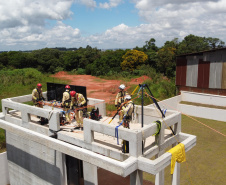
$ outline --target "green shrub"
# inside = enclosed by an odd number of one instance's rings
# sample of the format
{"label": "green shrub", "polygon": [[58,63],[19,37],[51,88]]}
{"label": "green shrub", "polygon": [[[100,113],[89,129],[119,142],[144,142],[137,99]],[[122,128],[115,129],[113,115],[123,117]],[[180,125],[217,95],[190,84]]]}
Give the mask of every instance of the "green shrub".
{"label": "green shrub", "polygon": [[83,75],[86,74],[86,70],[81,68],[78,68],[77,72],[75,72],[79,75]]}

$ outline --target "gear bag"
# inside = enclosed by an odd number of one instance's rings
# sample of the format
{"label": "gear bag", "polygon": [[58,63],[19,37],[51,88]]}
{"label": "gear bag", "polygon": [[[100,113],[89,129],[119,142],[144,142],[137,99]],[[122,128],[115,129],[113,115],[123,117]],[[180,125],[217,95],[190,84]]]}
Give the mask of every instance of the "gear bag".
{"label": "gear bag", "polygon": [[101,116],[99,114],[99,108],[95,109],[92,109],[91,114],[90,112],[90,117],[91,119],[99,121]]}

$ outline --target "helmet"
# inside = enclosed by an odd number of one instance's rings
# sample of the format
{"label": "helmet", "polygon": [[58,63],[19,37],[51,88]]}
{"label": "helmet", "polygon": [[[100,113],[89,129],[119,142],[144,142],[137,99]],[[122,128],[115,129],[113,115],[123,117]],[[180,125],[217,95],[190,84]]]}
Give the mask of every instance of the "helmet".
{"label": "helmet", "polygon": [[124,90],[125,89],[125,85],[123,84],[122,83],[119,87],[119,89]]}
{"label": "helmet", "polygon": [[70,86],[68,85],[65,86],[66,89],[70,89]]}
{"label": "helmet", "polygon": [[37,85],[38,88],[41,88],[42,86],[41,82],[40,84],[39,82]]}
{"label": "helmet", "polygon": [[130,100],[131,98],[131,96],[130,95],[126,95],[125,98],[126,100]]}
{"label": "helmet", "polygon": [[76,93],[76,91],[71,91],[70,94],[73,98],[74,97]]}

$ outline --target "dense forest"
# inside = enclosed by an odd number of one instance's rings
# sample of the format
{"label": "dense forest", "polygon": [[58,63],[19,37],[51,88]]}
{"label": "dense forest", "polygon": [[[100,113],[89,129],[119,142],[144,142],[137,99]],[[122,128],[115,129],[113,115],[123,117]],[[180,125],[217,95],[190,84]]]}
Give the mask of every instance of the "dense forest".
{"label": "dense forest", "polygon": [[132,75],[141,75],[145,72],[141,69],[151,68],[158,73],[160,73],[169,78],[173,78],[175,76],[176,56],[181,54],[197,52],[217,48],[224,47],[224,42],[217,38],[207,37],[201,37],[190,34],[184,38],[181,42],[176,38],[171,41],[164,42],[166,43],[160,48],[155,45],[156,40],[152,38],[148,41],[146,41],[143,47],[136,47],[132,49],[128,49],[124,50],[120,49],[116,50],[108,50],[102,51],[99,49],[88,46],[85,48],[79,48],[72,51],[64,51],[56,49],[51,49],[47,48],[28,52],[14,51],[4,52],[0,53],[0,70],[30,68],[34,68],[43,73],[55,73],[61,71],[68,71],[79,74],[90,74],[96,76],[113,76],[119,74],[119,73],[125,76]]}

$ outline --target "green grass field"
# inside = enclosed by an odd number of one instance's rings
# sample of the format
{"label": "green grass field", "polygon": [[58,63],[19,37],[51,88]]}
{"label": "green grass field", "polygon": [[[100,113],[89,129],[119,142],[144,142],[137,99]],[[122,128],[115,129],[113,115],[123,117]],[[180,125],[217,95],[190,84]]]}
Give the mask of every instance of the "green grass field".
{"label": "green grass field", "polygon": [[[187,161],[181,164],[181,185],[226,185],[226,137],[223,136],[217,133],[186,116],[182,116],[182,132],[198,136],[197,137],[197,142],[196,146],[186,153],[186,157]],[[226,122],[223,122],[205,119],[193,117],[199,121],[219,131],[224,134],[226,134]],[[167,185],[171,183],[170,167],[168,166],[165,170],[165,184]],[[146,173],[144,173],[144,179],[154,182],[154,176]]]}

